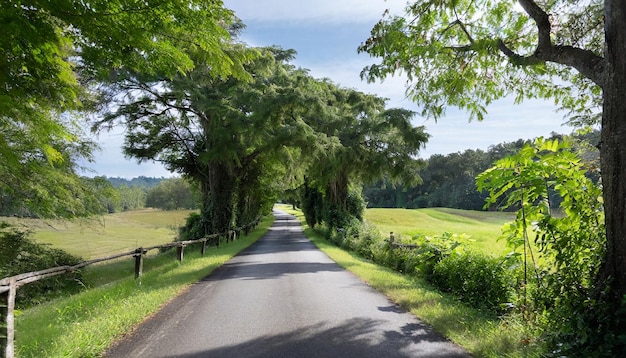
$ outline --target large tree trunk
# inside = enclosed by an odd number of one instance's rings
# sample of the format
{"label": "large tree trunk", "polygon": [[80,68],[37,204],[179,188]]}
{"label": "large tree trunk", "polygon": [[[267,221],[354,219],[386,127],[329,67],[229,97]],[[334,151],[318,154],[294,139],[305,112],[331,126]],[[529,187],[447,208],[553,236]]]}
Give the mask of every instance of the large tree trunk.
{"label": "large tree trunk", "polygon": [[234,196],[237,185],[235,179],[227,166],[219,163],[208,163],[209,179],[209,186],[210,194],[207,201],[203,203],[204,207],[204,211],[210,218],[213,233],[224,233],[231,229],[234,217]]}
{"label": "large tree trunk", "polygon": [[613,279],[611,284],[614,303],[618,305],[626,293],[626,146],[625,142],[626,138],[626,0],[605,0],[605,28],[606,46],[605,51],[606,67],[605,78],[607,79],[603,88],[603,104],[601,158],[602,180],[606,222],[607,246],[605,274]]}

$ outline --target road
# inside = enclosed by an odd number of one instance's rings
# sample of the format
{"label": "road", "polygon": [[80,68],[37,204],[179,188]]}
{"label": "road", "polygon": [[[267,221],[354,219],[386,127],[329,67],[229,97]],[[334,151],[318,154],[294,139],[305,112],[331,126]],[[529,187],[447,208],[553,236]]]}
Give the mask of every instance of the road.
{"label": "road", "polygon": [[466,351],[450,342],[331,260],[305,237],[299,223],[293,216],[275,210],[276,221],[264,237],[203,280],[195,284],[187,291],[174,299],[160,311],[141,325],[130,335],[109,349],[105,357],[381,357],[470,357]]}

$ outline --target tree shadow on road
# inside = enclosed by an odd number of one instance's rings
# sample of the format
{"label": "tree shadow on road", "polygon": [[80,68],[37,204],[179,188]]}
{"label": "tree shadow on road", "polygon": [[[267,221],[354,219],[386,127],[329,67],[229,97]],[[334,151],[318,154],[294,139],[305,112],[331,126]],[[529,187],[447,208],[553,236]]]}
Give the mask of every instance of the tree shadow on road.
{"label": "tree shadow on road", "polygon": [[273,263],[253,262],[232,262],[224,265],[220,270],[227,271],[220,275],[210,275],[201,281],[221,281],[231,279],[257,280],[274,279],[289,275],[314,273],[323,272],[340,272],[345,270],[333,262],[334,263],[306,262],[277,262]]}
{"label": "tree shadow on road", "polygon": [[[468,353],[461,348],[451,343],[441,336],[435,333],[427,326],[417,323],[405,324],[400,332],[393,330],[384,330],[383,322],[366,318],[355,318],[347,321],[343,324],[332,328],[325,328],[323,323],[286,333],[269,336],[264,336],[235,345],[227,345],[218,348],[175,355],[182,358],[217,357],[356,357],[362,358],[375,357],[432,357],[436,358],[471,357]],[[219,328],[210,334],[220,335]],[[383,330],[383,336],[375,334]],[[162,356],[166,358],[175,356]]]}

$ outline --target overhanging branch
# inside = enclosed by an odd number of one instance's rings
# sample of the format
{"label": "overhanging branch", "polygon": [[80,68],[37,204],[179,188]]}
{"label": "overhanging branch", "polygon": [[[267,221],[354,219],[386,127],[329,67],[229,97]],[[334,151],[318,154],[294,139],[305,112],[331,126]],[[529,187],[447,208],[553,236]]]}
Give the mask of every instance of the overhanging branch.
{"label": "overhanging branch", "polygon": [[504,54],[516,65],[525,66],[538,64],[546,62],[551,62],[571,67],[575,69],[599,86],[604,88],[605,78],[605,61],[603,57],[597,55],[591,51],[567,45],[556,45],[552,44],[551,36],[551,26],[549,15],[533,0],[518,0],[521,6],[526,12],[536,23],[538,34],[537,46],[533,54],[529,56],[523,56],[516,53],[507,46],[502,40],[498,40],[498,48]]}

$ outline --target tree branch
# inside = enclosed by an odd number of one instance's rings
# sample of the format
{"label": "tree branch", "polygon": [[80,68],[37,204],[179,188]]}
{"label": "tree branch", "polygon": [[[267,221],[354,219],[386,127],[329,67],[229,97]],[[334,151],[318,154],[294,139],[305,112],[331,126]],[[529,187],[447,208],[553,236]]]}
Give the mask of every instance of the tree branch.
{"label": "tree branch", "polygon": [[538,39],[537,46],[533,54],[529,56],[523,56],[516,53],[507,46],[502,40],[498,40],[498,44],[499,50],[509,58],[511,62],[517,65],[524,66],[538,64],[545,62],[551,62],[572,67],[599,86],[604,88],[605,82],[605,61],[603,57],[597,55],[591,51],[567,45],[553,45],[550,37],[551,33],[551,26],[549,15],[541,8],[537,4],[534,0],[518,0],[521,6],[526,12],[536,23],[538,32]]}

